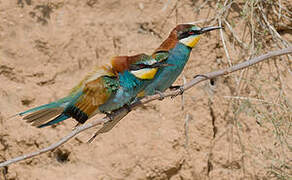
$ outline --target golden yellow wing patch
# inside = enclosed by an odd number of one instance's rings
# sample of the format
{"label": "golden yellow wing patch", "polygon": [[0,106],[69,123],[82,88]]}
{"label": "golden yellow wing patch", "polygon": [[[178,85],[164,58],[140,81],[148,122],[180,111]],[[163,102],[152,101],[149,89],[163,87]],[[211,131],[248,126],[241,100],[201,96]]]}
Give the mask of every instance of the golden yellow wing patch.
{"label": "golden yellow wing patch", "polygon": [[108,98],[109,98],[110,94],[108,93],[107,92],[103,82],[102,77],[97,78],[97,79],[86,83],[84,89],[83,88],[83,93],[79,99],[77,101],[75,105],[77,107],[83,112],[87,114],[89,116],[93,114],[98,108],[101,104],[105,103]]}

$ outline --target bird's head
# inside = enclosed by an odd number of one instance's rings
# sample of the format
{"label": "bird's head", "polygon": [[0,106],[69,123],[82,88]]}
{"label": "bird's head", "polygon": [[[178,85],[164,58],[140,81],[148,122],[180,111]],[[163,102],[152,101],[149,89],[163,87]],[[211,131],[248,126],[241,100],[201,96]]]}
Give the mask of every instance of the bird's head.
{"label": "bird's head", "polygon": [[223,28],[218,26],[205,27],[201,28],[193,24],[179,24],[181,25],[177,25],[171,32],[169,36],[161,45],[156,51],[166,51],[175,47],[175,45],[179,42],[191,48],[193,48],[198,42],[200,38],[200,35],[207,32],[218,29],[219,29]]}
{"label": "bird's head", "polygon": [[200,38],[200,35],[207,32],[218,29],[219,29],[223,28],[218,26],[205,27],[201,28],[195,25],[191,24],[180,24],[182,25],[178,25],[174,30],[176,31],[177,41],[191,48],[192,48],[196,45]]}

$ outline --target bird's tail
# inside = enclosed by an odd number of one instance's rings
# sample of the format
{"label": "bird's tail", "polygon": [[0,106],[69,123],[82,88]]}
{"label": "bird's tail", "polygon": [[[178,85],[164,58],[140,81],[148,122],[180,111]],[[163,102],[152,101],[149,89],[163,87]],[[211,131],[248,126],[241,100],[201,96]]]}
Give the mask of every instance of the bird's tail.
{"label": "bird's tail", "polygon": [[60,113],[60,115],[56,117],[52,120],[44,124],[39,125],[36,127],[41,128],[48,126],[58,123],[67,119],[70,118],[70,117],[62,113],[61,115]]}
{"label": "bird's tail", "polygon": [[[25,121],[32,124],[34,126],[36,126],[40,128],[43,127],[55,124],[69,118],[70,117],[63,114],[64,110],[64,109],[71,100],[73,98],[69,97],[67,97],[57,101],[27,110],[18,114],[20,116],[22,116]],[[55,118],[52,120],[50,119]]]}

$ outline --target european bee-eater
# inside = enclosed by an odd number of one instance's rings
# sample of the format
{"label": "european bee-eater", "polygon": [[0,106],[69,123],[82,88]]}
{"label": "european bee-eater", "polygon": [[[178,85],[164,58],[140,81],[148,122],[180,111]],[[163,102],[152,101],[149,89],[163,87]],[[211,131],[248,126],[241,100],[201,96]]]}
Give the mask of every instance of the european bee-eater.
{"label": "european bee-eater", "polygon": [[190,52],[200,39],[200,35],[206,32],[221,28],[222,27],[214,27],[198,28],[197,26],[189,24],[183,24],[177,26],[170,34],[169,36],[151,56],[144,54],[140,54],[133,56],[117,56],[112,59],[110,66],[103,66],[95,69],[94,72],[85,77],[71,92],[68,96],[57,101],[34,108],[28,110],[18,114],[25,120],[35,126],[42,127],[52,125],[65,120],[71,117],[75,119],[80,123],[84,123],[88,119],[100,112],[105,113],[109,113],[120,108],[125,105],[131,103],[136,96],[142,97],[146,95],[152,95],[158,92],[162,92],[169,88],[180,74],[189,58]]}
{"label": "european bee-eater", "polygon": [[192,48],[198,43],[201,34],[214,30],[222,28],[220,27],[208,27],[200,28],[194,25],[190,24],[180,24],[175,27],[171,32],[167,39],[158,47],[152,55],[153,59],[163,56],[166,64],[171,64],[174,66],[170,66],[158,69],[158,70],[153,81],[146,86],[144,90],[139,94],[140,98],[146,95],[152,95],[156,93],[164,92],[167,89],[172,86],[173,82],[175,81],[182,71],[189,58]]}
{"label": "european bee-eater", "polygon": [[20,113],[17,115],[24,116],[23,119],[35,126],[39,127],[39,128],[55,124],[71,117],[78,121],[81,124],[99,112],[105,113],[109,113],[125,105],[141,91],[141,85],[140,81],[148,80],[153,78],[159,67],[167,66],[164,64],[152,59],[151,56],[144,54],[139,54],[134,56],[119,56],[112,58],[110,66],[102,66],[95,69],[92,73],[88,75],[75,87],[72,90],[68,96],[57,101],[34,108],[28,110]]}
{"label": "european bee-eater", "polygon": [[[150,56],[144,55],[139,57],[139,61],[134,63],[127,63],[130,64],[127,68],[127,71],[119,72],[119,87],[116,93],[109,98],[106,102],[99,107],[100,111],[105,112],[110,112],[119,108],[126,104],[128,105],[134,100],[138,93],[140,93],[148,84],[152,82],[158,69],[173,65],[165,63],[165,56],[157,56],[155,59]],[[124,61],[119,61],[117,57],[112,64],[115,69],[118,69],[125,66],[120,63]],[[133,57],[132,60],[136,60]]]}

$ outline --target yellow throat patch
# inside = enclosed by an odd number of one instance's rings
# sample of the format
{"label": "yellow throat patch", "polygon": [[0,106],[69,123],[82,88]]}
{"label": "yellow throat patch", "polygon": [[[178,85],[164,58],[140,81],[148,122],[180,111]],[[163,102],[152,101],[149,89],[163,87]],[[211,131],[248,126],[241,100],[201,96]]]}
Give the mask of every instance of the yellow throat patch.
{"label": "yellow throat patch", "polygon": [[179,42],[187,46],[192,48],[197,44],[200,39],[200,35],[196,35],[198,36],[190,36],[186,38],[179,40]]}
{"label": "yellow throat patch", "polygon": [[131,72],[134,76],[140,79],[153,79],[155,75],[158,70],[158,68],[147,68],[143,69],[132,71]]}

